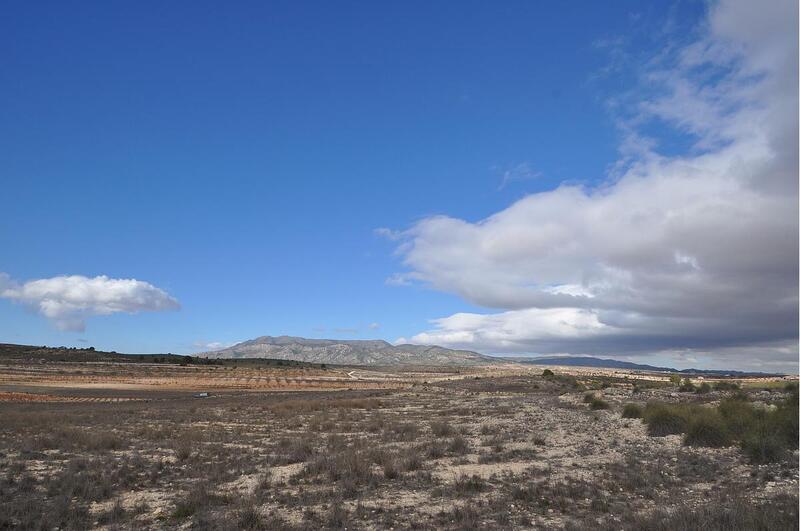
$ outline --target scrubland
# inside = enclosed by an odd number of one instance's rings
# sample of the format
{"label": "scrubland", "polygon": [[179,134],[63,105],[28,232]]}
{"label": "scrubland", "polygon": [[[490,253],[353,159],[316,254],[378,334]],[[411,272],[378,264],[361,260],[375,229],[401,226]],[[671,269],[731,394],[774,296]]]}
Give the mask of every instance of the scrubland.
{"label": "scrubland", "polygon": [[[77,389],[37,387],[32,379],[15,389],[11,378],[4,379],[5,400],[0,402],[0,528],[25,529],[570,529],[798,529],[797,387],[791,384],[741,387],[730,382],[678,384],[626,377],[571,375],[554,368],[554,374],[543,376],[541,369],[434,376],[399,374],[384,387],[368,384],[347,368],[352,385],[331,390],[221,390],[201,399],[175,385],[162,394],[157,385],[147,389],[80,389],[82,400],[72,400]],[[49,397],[42,400],[20,400],[19,395]],[[311,376],[324,382],[324,370]]]}

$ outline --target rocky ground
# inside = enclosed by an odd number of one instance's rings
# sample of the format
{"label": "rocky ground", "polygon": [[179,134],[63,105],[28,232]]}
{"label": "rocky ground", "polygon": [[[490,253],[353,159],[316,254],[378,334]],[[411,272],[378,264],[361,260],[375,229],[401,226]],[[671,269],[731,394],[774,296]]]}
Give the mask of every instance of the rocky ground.
{"label": "rocky ground", "polygon": [[[0,396],[0,528],[41,529],[129,528],[142,529],[377,529],[476,529],[480,528],[609,529],[740,528],[797,529],[798,453],[796,447],[773,462],[756,464],[735,445],[713,448],[685,446],[681,434],[654,437],[640,418],[622,418],[623,405],[653,402],[696,403],[711,407],[735,393],[765,409],[791,395],[779,385],[694,394],[667,383],[592,375],[558,373],[544,377],[538,369],[514,375],[504,373],[395,375],[403,383],[378,389],[353,387],[336,391],[226,390],[201,399],[188,392],[129,389],[124,396],[107,390],[80,396],[105,400],[31,400]],[[6,379],[5,394],[42,394],[32,383],[14,391]],[[340,375],[356,382],[371,375],[343,368]],[[47,396],[76,397],[59,388]]]}

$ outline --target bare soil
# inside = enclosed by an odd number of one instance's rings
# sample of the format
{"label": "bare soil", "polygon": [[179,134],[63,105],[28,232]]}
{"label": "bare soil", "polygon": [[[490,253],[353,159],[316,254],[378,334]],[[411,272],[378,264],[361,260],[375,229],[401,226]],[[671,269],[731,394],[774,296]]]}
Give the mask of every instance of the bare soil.
{"label": "bare soil", "polygon": [[[621,418],[623,404],[653,401],[716,403],[732,392],[681,393],[663,377],[615,371],[555,369],[555,377],[541,377],[542,367],[508,366],[456,369],[275,368],[187,367],[150,364],[39,362],[15,360],[0,365],[0,529],[339,529],[667,529],[676,527],[743,528],[797,529],[798,451],[768,465],[752,464],[736,446],[712,449],[683,446],[681,435],[651,437],[640,419]],[[769,382],[749,382],[745,392],[752,401],[766,405],[785,398],[785,391]],[[594,411],[583,399],[588,389],[610,406]]]}

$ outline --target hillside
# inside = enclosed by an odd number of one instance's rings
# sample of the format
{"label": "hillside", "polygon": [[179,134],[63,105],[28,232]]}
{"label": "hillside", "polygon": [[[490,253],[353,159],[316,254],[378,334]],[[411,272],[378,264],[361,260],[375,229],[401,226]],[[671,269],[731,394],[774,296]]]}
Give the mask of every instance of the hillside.
{"label": "hillside", "polygon": [[221,350],[196,354],[200,357],[217,358],[268,358],[332,364],[388,366],[401,365],[480,365],[506,362],[506,361],[465,350],[454,350],[436,346],[405,345],[393,345],[383,340],[349,340],[315,339],[287,336],[263,336]]}
{"label": "hillside", "polygon": [[680,370],[672,368],[655,366],[611,359],[586,356],[547,356],[549,357],[526,358],[508,358],[520,363],[539,365],[564,366],[623,369],[656,372],[666,372],[682,374],[692,374],[716,376],[746,376],[750,375],[763,376],[772,376],[773,374],[754,372],[745,372],[733,370],[686,369]]}

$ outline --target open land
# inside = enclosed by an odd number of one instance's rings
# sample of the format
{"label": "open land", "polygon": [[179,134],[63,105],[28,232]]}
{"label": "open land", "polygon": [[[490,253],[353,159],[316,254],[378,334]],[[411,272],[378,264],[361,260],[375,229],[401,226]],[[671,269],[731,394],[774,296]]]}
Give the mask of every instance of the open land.
{"label": "open land", "polygon": [[322,529],[798,529],[797,379],[701,380],[670,382],[668,375],[619,370],[551,367],[552,374],[543,374],[544,367],[504,364],[495,366],[378,368],[260,363],[209,365],[6,358],[0,361],[0,529]]}

